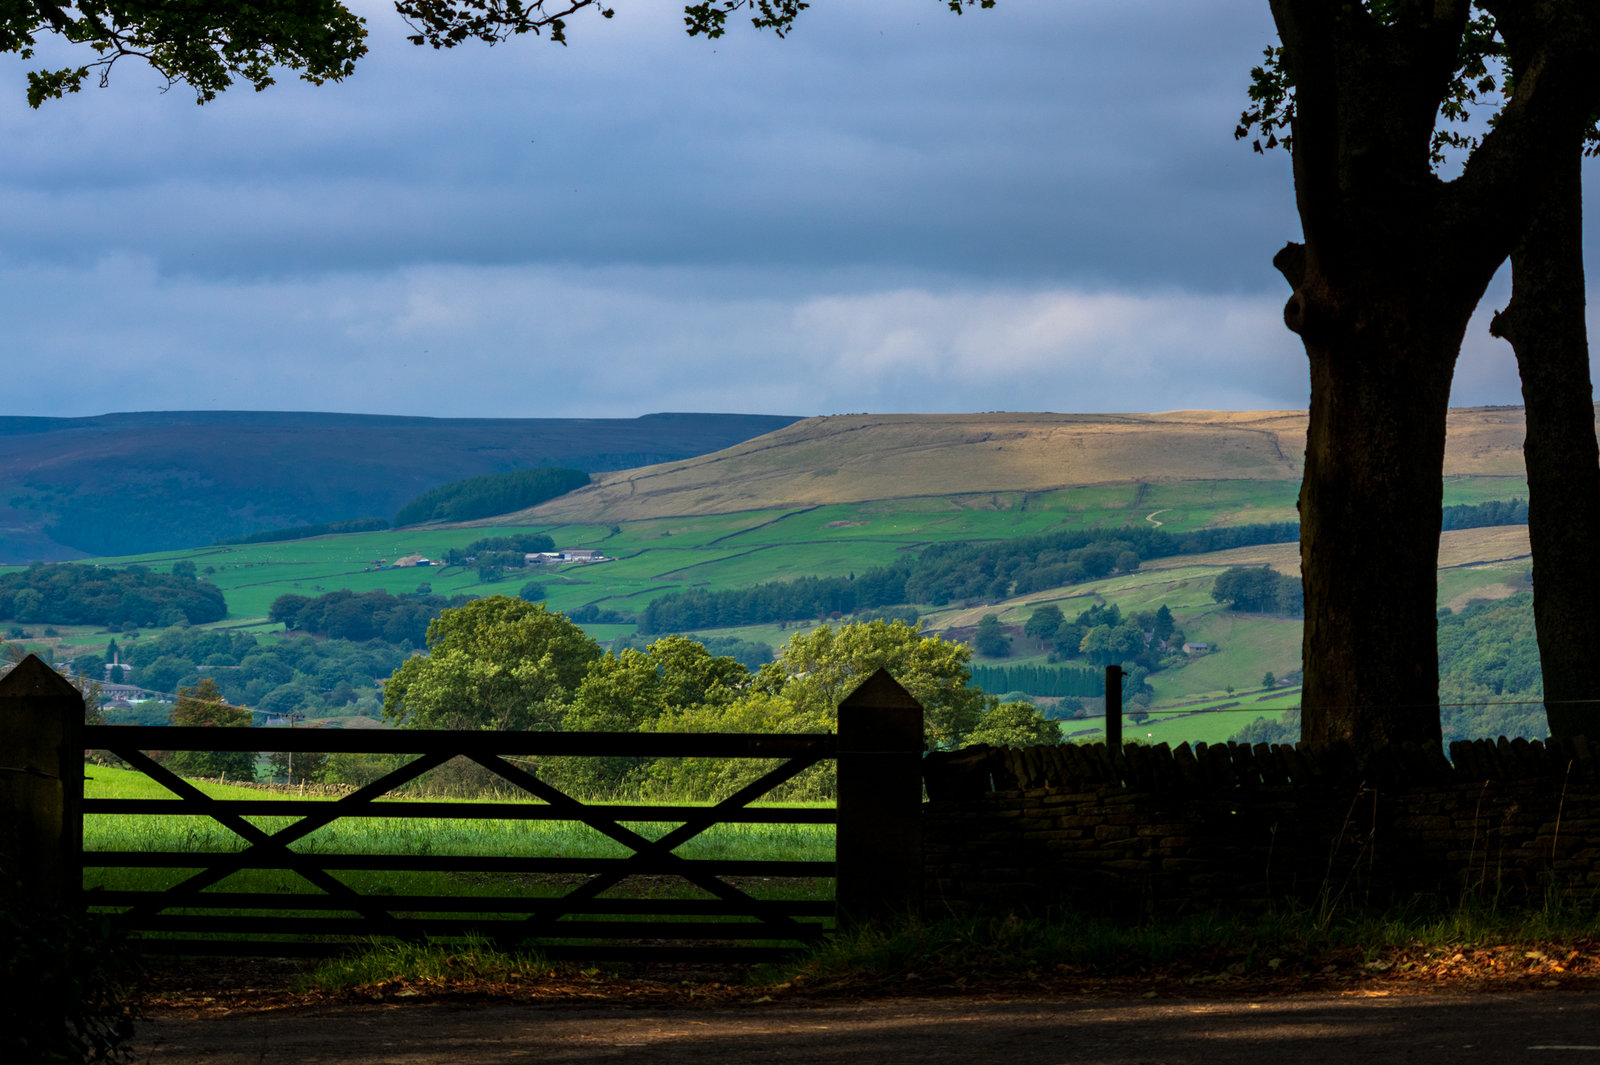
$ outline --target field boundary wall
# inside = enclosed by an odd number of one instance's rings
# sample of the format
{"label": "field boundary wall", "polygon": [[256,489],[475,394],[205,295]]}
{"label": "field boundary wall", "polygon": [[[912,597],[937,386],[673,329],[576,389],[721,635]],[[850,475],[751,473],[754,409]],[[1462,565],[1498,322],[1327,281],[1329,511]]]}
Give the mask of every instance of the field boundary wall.
{"label": "field boundary wall", "polygon": [[1127,746],[1119,752],[1103,745],[971,749],[927,758],[924,821],[925,900],[929,914],[1000,908],[1043,913],[1066,908],[1111,915],[1158,915],[1210,908],[1320,907],[1469,899],[1536,904],[1551,896],[1591,906],[1600,895],[1600,757],[1585,739],[1563,744],[1502,740],[1452,743],[1450,760],[1440,750],[1407,745],[1361,764],[1347,747],[1307,750],[1295,745]]}

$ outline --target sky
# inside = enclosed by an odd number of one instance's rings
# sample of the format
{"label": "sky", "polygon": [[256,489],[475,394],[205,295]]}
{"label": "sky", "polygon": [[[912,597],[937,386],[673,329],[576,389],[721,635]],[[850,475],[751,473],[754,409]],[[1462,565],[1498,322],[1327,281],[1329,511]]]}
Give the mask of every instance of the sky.
{"label": "sky", "polygon": [[[314,87],[286,78],[261,94],[240,86],[204,107],[129,60],[116,66],[109,86],[28,109],[24,61],[0,58],[0,349],[7,353],[0,414],[74,416],[139,409],[313,410],[458,417],[628,417],[662,410],[773,413],[1291,409],[1307,403],[1306,357],[1280,318],[1288,288],[1269,261],[1299,231],[1286,155],[1258,155],[1233,137],[1250,69],[1273,36],[1266,0],[1011,0],[957,17],[939,0],[817,0],[785,40],[739,25],[717,42],[684,35],[680,1],[615,0],[615,18],[575,16],[565,48],[534,38],[440,52],[411,46],[390,6],[352,3],[368,19],[370,52],[347,82]],[[1510,348],[1487,336],[1487,313],[1509,295],[1498,280],[1468,335],[1451,400],[1457,405],[1521,402]]]}

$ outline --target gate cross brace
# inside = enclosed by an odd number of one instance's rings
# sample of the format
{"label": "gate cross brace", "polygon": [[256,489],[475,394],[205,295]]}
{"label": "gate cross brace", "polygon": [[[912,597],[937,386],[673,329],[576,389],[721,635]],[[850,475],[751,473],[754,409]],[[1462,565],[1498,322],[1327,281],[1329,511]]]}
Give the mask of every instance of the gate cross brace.
{"label": "gate cross brace", "polygon": [[[717,876],[696,870],[692,861],[671,853],[676,847],[718,823],[722,815],[742,807],[816,763],[818,756],[790,759],[707,810],[706,815],[687,822],[654,841],[631,830],[523,770],[494,755],[470,755],[481,765],[556,807],[572,813],[573,818],[634,850],[628,864],[637,865],[664,860],[676,875],[730,903],[749,907],[750,915],[784,930],[802,930],[805,925],[787,916],[756,913],[761,901]],[[636,872],[625,868],[620,871],[596,875],[562,898],[574,902],[591,900]],[[528,917],[527,922],[544,930],[556,923],[563,914],[552,913]]]}
{"label": "gate cross brace", "polygon": [[[175,906],[251,864],[252,858],[264,851],[276,853],[289,868],[326,893],[350,902],[352,910],[382,925],[393,926],[395,916],[318,865],[313,856],[289,850],[287,845],[341,818],[360,815],[360,808],[462,752],[437,751],[424,754],[343,798],[327,804],[327,811],[308,815],[270,835],[239,815],[215,808],[216,801],[139,750],[121,747],[112,752],[251,844],[243,850],[219,856],[202,871],[163,891],[157,899],[131,908],[125,915],[131,918],[149,916]],[[798,931],[808,927],[790,916],[759,913],[761,902],[718,876],[695,870],[693,861],[671,853],[678,846],[720,822],[727,813],[742,808],[817,762],[820,756],[792,758],[657,840],[650,840],[495,755],[469,753],[470,758],[515,785],[634,851],[627,864],[641,867],[662,863],[677,875],[777,929]],[[638,871],[627,869],[595,876],[562,898],[575,902],[592,899]],[[543,927],[555,924],[564,913],[529,916],[528,923]]]}
{"label": "gate cross brace", "polygon": [[[208,809],[202,812],[250,842],[252,846],[223,856],[200,872],[165,890],[155,901],[128,910],[128,917],[144,917],[181,904],[184,898],[195,895],[237,871],[249,867],[253,855],[265,850],[280,853],[288,867],[328,894],[352,901],[352,909],[386,926],[394,920],[393,915],[319,866],[312,856],[288,850],[287,845],[344,816],[358,816],[357,811],[376,798],[448,760],[453,754],[425,754],[353,793],[328,804],[328,812],[309,815],[270,835],[241,817],[222,810]],[[116,749],[112,752],[178,796],[205,807],[214,806],[214,800],[137,749]]]}

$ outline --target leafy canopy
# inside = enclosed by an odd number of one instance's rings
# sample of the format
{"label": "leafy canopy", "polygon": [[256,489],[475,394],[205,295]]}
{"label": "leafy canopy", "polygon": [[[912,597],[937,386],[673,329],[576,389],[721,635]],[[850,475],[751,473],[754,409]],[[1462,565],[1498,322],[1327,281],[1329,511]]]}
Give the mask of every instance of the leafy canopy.
{"label": "leafy canopy", "polygon": [[[615,9],[598,0],[397,0],[395,7],[414,32],[408,39],[416,45],[428,45],[436,49],[450,48],[472,40],[493,44],[527,33],[541,35],[547,32],[552,43],[566,44],[567,17],[589,8],[605,19],[614,18]],[[724,36],[730,16],[741,11],[749,12],[752,26],[785,37],[800,14],[811,6],[807,0],[703,0],[684,6],[684,20],[687,34],[715,39]],[[958,15],[964,7],[994,8],[996,0],[939,0]]]}
{"label": "leafy canopy", "polygon": [[824,720],[835,721],[838,704],[879,667],[884,668],[925,708],[925,739],[930,749],[956,746],[977,723],[985,709],[984,693],[972,686],[967,665],[973,650],[966,645],[922,633],[919,627],[899,621],[878,620],[839,627],[823,626],[790,638],[773,662],[762,668],[756,680],[757,689],[779,696],[804,714],[818,715]]}
{"label": "leafy canopy", "polygon": [[[206,677],[194,686],[180,689],[169,719],[173,726],[208,727],[249,727],[253,715],[249,709],[228,705],[214,680]],[[254,776],[255,755],[250,752],[181,751],[172,755],[169,764],[174,771],[191,776],[224,776],[236,780],[250,781]]]}
{"label": "leafy canopy", "polygon": [[[241,79],[260,91],[275,83],[280,67],[318,85],[347,78],[366,51],[366,22],[338,0],[82,0],[72,5],[40,0],[0,4],[0,50],[34,60],[42,38],[53,38],[85,60],[75,65],[29,71],[27,96],[32,107],[80,90],[93,72],[104,88],[116,63],[127,56],[142,59],[172,86],[186,83],[202,105]],[[587,8],[610,20],[616,12],[600,0],[396,0],[394,8],[412,30],[408,41],[442,50],[471,41],[494,44],[528,33],[547,34],[553,43],[566,44],[567,18]],[[704,0],[684,5],[685,28],[690,36],[722,37],[730,15],[746,10],[754,28],[785,36],[798,16],[811,5],[803,0]],[[958,15],[966,7],[994,8],[996,0],[939,0]]]}
{"label": "leafy canopy", "polygon": [[551,730],[559,727],[569,700],[601,652],[597,643],[563,615],[517,598],[495,596],[442,612],[427,631],[428,655],[409,658],[385,685],[384,716],[400,725],[428,728],[471,728],[495,730]]}
{"label": "leafy canopy", "polygon": [[29,71],[27,97],[32,107],[80,90],[93,71],[104,87],[116,62],[128,56],[142,59],[172,86],[182,82],[194,90],[197,103],[206,103],[241,78],[259,92],[275,82],[274,70],[285,68],[316,85],[352,74],[356,60],[366,53],[364,21],[337,0],[171,0],[154,4],[143,0],[84,0],[68,5],[39,0],[0,5],[0,51],[17,53],[23,60],[35,59],[41,37],[53,36],[75,54],[90,53],[81,64]]}
{"label": "leafy canopy", "polygon": [[1010,702],[997,705],[988,710],[977,727],[965,737],[965,745],[988,744],[992,746],[1021,748],[1029,746],[1058,744],[1061,740],[1061,727],[1059,722],[1045,718],[1032,704],[1025,702]]}
{"label": "leafy canopy", "polygon": [[671,712],[693,707],[724,707],[749,685],[751,674],[741,663],[730,657],[714,656],[698,641],[677,635],[660,638],[644,650],[627,648],[599,659],[579,686],[563,726],[568,731],[637,731]]}
{"label": "leafy canopy", "polygon": [[[1490,127],[1514,91],[1515,75],[1508,67],[1508,49],[1492,14],[1474,2],[1463,27],[1456,66],[1445,87],[1432,140],[1432,163],[1444,163],[1446,150],[1472,151],[1481,139],[1472,129],[1481,116],[1480,107],[1494,105],[1498,110],[1485,121]],[[1281,43],[1263,49],[1263,63],[1250,70],[1249,104],[1243,111],[1235,131],[1236,140],[1253,136],[1252,148],[1258,153],[1281,147],[1292,151],[1296,102],[1295,81]],[[1360,6],[1360,15],[1383,27],[1396,22],[1397,6],[1392,0],[1369,0]],[[1585,134],[1585,155],[1600,152],[1600,124],[1592,120]]]}

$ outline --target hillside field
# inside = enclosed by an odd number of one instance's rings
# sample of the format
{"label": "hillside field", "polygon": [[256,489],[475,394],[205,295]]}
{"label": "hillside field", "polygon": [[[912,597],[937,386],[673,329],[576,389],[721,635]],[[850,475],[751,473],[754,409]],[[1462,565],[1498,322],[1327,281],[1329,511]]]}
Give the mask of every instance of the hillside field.
{"label": "hillside field", "polygon": [[[266,632],[268,607],[283,593],[312,596],[339,589],[450,596],[515,595],[529,581],[540,584],[552,609],[637,611],[658,595],[693,588],[724,590],[804,576],[843,577],[903,559],[936,544],[1007,539],[1065,529],[1162,528],[1171,532],[1294,519],[1304,415],[1175,413],[1163,415],[1082,415],[857,416],[809,419],[702,458],[603,475],[598,483],[526,512],[465,526],[429,526],[265,544],[191,548],[98,560],[163,567],[188,559],[226,594],[230,616],[220,625]],[[1127,613],[1169,606],[1189,640],[1213,644],[1215,651],[1150,676],[1157,709],[1187,707],[1182,716],[1154,715],[1147,732],[1201,739],[1244,711],[1194,715],[1192,704],[1238,702],[1225,689],[1253,690],[1268,670],[1282,678],[1298,669],[1301,625],[1296,619],[1232,613],[1209,598],[1214,577],[1229,566],[1266,564],[1288,575],[1298,570],[1297,545],[1274,544],[1147,561],[1138,571],[1003,600],[918,608],[928,630],[966,639],[983,615],[993,613],[1012,631],[1013,655],[982,664],[1044,664],[1044,649],[1022,636],[1021,627],[1037,606],[1055,602],[1069,617],[1095,604],[1116,603]],[[1445,505],[1527,497],[1520,471],[1521,412],[1496,408],[1453,413]],[[1445,532],[1440,551],[1440,605],[1503,597],[1526,587],[1528,551],[1525,526]],[[493,583],[464,566],[391,568],[386,563],[411,554],[434,559],[486,536],[516,531],[548,533],[560,548],[595,548],[613,561],[510,570]],[[714,631],[775,646],[814,622],[749,626]],[[105,631],[63,629],[48,640],[62,650],[106,644]],[[629,634],[631,624],[587,625],[600,640]],[[1287,703],[1276,695],[1259,709],[1278,714]],[[1126,476],[1135,467],[1160,475]]]}
{"label": "hillside field", "polygon": [[[618,561],[513,570],[501,581],[486,585],[467,567],[374,568],[374,562],[418,553],[431,558],[485,535],[483,528],[448,528],[353,534],[311,540],[135,556],[106,562],[139,562],[158,567],[189,558],[226,592],[231,614],[224,626],[268,630],[264,617],[273,599],[286,593],[311,596],[339,588],[407,594],[426,584],[435,595],[514,595],[529,580],[544,585],[551,608],[569,611],[593,602],[607,609],[636,609],[662,593],[692,586],[727,589],[803,575],[843,576],[940,542],[1015,535],[1020,523],[1030,532],[1082,523],[1106,528],[1145,517],[1123,505],[1054,515],[1053,524],[1009,510],[934,505],[925,499],[915,507],[834,506],[821,515],[815,509],[649,520],[609,526],[518,526],[517,530],[548,532],[563,547],[596,547]],[[1052,602],[1070,616],[1097,604],[1116,603],[1127,613],[1169,606],[1189,638],[1219,648],[1176,669],[1151,674],[1155,710],[1205,697],[1227,702],[1224,688],[1253,689],[1267,670],[1283,676],[1299,668],[1299,620],[1236,614],[1210,600],[1211,581],[1228,566],[1264,564],[1292,574],[1298,565],[1297,546],[1283,543],[1152,561],[1135,573],[1037,592],[1000,602],[921,609],[926,629],[964,639],[985,613],[994,613],[1013,630],[1014,654],[1007,659],[974,659],[990,665],[1043,664],[1043,652],[1020,632],[1034,608]],[[1525,529],[1488,529],[1446,533],[1441,554],[1456,561],[1441,571],[1441,603],[1508,595],[1526,581],[1527,559],[1503,560],[1519,541],[1526,556]],[[1227,713],[1155,718],[1144,728],[1161,738],[1220,740],[1256,716]],[[816,623],[810,622],[707,630],[775,646]],[[1208,512],[1191,505],[1190,522],[1224,524],[1239,514],[1240,492],[1217,491],[1226,504]],[[633,632],[632,625],[587,625],[592,635],[605,641]],[[105,634],[63,633],[65,642],[105,643]],[[1257,708],[1271,717],[1288,703]],[[1479,565],[1465,561],[1475,554],[1494,560]],[[1127,486],[1117,500],[1139,494]]]}

